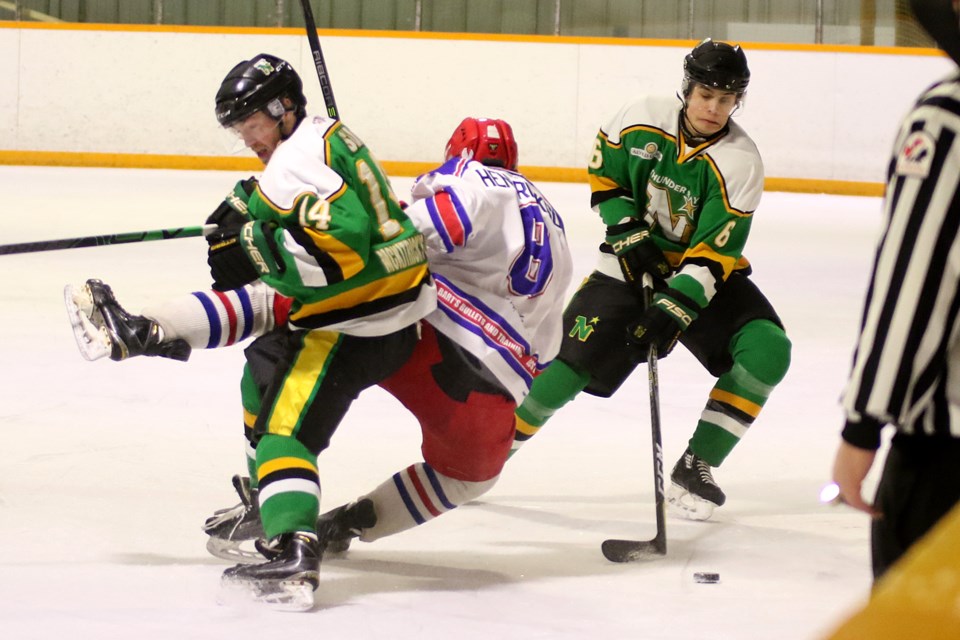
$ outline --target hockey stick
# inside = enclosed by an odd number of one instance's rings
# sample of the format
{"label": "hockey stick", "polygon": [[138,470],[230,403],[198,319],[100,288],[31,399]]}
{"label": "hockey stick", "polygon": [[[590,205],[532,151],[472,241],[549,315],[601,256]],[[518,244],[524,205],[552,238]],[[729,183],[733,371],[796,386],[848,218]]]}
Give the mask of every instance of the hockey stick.
{"label": "hockey stick", "polygon": [[[603,555],[609,560],[615,562],[627,562],[652,558],[665,555],[667,547],[665,517],[665,500],[662,443],[660,419],[659,388],[656,349],[651,345],[647,357],[654,475],[657,532],[652,540],[632,540],[610,539],[604,541],[601,548]],[[644,274],[643,279],[645,307],[652,305],[653,292],[653,282],[650,274]]]}
{"label": "hockey stick", "polygon": [[309,0],[301,0],[301,3],[308,41],[310,46],[328,116],[334,120],[339,120],[340,118],[329,77],[317,34],[317,30]]}
{"label": "hockey stick", "polygon": [[0,255],[18,254],[76,248],[90,247],[151,241],[204,236],[216,229],[217,225],[207,225],[198,227],[175,228],[72,238],[0,245]]}

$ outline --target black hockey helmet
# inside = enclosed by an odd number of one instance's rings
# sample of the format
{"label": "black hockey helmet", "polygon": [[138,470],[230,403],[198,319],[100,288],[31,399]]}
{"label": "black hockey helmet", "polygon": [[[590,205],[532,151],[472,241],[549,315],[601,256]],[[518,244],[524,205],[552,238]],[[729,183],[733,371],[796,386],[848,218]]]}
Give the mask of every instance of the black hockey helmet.
{"label": "black hockey helmet", "polygon": [[694,82],[709,87],[734,92],[740,97],[745,93],[750,79],[750,74],[745,54],[739,45],[732,45],[707,38],[700,42],[684,59],[684,78],[681,92],[684,97],[688,96]]}
{"label": "black hockey helmet", "polygon": [[305,114],[306,99],[303,94],[303,87],[301,79],[288,62],[269,54],[260,54],[251,59],[240,62],[226,75],[216,95],[216,116],[221,126],[227,127],[247,117],[256,111],[263,110],[275,119],[280,119],[286,110],[280,99],[285,96],[293,102],[298,122]]}

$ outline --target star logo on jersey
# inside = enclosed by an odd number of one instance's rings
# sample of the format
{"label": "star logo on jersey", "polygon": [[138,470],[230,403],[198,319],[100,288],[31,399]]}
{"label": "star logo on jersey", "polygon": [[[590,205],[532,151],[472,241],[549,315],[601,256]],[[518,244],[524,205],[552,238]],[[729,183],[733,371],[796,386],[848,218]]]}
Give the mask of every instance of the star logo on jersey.
{"label": "star logo on jersey", "polygon": [[585,342],[595,330],[595,326],[599,321],[599,317],[594,317],[589,320],[584,316],[578,315],[575,320],[573,328],[568,333],[568,337],[575,338],[582,342]]}
{"label": "star logo on jersey", "polygon": [[924,131],[914,131],[906,138],[897,155],[895,173],[902,176],[924,178],[928,175],[931,167],[935,146],[934,138]]}
{"label": "star logo on jersey", "polygon": [[[670,213],[672,230],[677,231],[679,225],[682,220],[693,221],[693,215],[696,210],[697,204],[697,198],[687,194],[683,194],[684,204],[679,206],[676,212],[672,211]],[[685,225],[685,230],[689,230],[689,225]]]}

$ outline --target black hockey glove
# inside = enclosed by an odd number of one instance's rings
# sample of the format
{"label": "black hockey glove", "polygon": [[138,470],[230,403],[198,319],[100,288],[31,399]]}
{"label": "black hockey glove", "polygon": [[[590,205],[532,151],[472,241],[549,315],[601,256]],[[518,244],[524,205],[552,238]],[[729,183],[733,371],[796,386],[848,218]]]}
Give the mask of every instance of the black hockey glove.
{"label": "black hockey glove", "polygon": [[[219,229],[209,236],[208,261],[215,290],[226,291],[239,288],[268,273],[283,274],[287,266],[275,238],[277,224],[270,222],[265,223],[253,221],[243,225]],[[254,241],[254,237],[261,238],[268,251],[264,253]],[[255,230],[255,225],[262,225],[259,230]]]}
{"label": "black hockey glove", "polygon": [[[238,227],[249,221],[247,204],[257,184],[256,178],[252,177],[245,180],[238,181],[234,188],[225,198],[216,209],[206,220],[205,225],[214,224],[222,228]],[[211,244],[210,235],[207,242]]]}
{"label": "black hockey glove", "polygon": [[643,273],[649,273],[655,279],[655,288],[660,289],[671,270],[670,266],[665,256],[653,240],[646,225],[636,219],[630,219],[624,222],[607,227],[606,239],[617,258],[626,282],[640,289]]}
{"label": "black hockey glove", "polygon": [[637,322],[628,327],[629,338],[632,344],[639,348],[638,357],[646,358],[651,346],[656,348],[658,358],[666,357],[673,349],[681,334],[697,317],[699,305],[677,290],[669,288],[654,296],[652,304],[643,312]]}
{"label": "black hockey glove", "polygon": [[213,289],[220,291],[226,291],[239,288],[258,279],[259,273],[241,245],[240,234],[244,226],[235,226],[226,228],[221,228],[206,237],[209,244],[207,260],[213,281]]}

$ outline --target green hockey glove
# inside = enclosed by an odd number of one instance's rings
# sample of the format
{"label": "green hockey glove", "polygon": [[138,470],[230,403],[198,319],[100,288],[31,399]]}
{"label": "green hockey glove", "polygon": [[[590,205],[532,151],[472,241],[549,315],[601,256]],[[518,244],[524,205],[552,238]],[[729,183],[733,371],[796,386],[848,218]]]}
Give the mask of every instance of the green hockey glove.
{"label": "green hockey glove", "polygon": [[655,287],[659,289],[664,284],[664,280],[670,273],[671,269],[667,259],[651,237],[649,230],[640,220],[631,219],[607,227],[606,240],[616,256],[625,279],[629,283],[639,288],[642,284],[643,273],[649,273],[655,279]]}
{"label": "green hockey glove", "polygon": [[654,296],[652,304],[643,312],[637,322],[628,327],[629,338],[634,345],[640,349],[638,356],[646,357],[651,346],[656,348],[658,357],[663,358],[671,352],[683,331],[697,318],[699,306],[685,295],[674,289],[669,288]]}

